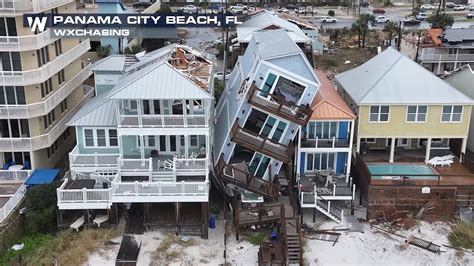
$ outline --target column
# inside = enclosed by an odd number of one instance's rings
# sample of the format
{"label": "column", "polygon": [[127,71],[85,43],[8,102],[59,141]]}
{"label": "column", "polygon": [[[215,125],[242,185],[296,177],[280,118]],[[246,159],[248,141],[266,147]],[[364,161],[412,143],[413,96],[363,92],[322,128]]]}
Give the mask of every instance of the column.
{"label": "column", "polygon": [[189,153],[190,139],[190,135],[184,135],[185,137],[185,155],[184,153],[185,158],[189,158]]}
{"label": "column", "polygon": [[431,145],[432,139],[431,137],[427,139],[426,147],[425,156],[425,162],[426,162],[430,159],[430,155]]}
{"label": "column", "polygon": [[360,153],[361,138],[359,137],[357,137],[356,150],[359,155]]}
{"label": "column", "polygon": [[394,161],[395,145],[396,138],[391,138],[390,156],[389,161],[391,163],[395,162]]}
{"label": "column", "polygon": [[143,135],[139,135],[140,141],[140,151],[141,159],[145,159],[145,153],[144,149],[145,149],[144,137]]}
{"label": "column", "polygon": [[138,126],[141,127],[142,127],[143,123],[142,118],[143,107],[142,100],[137,100],[137,105],[138,111],[137,109],[138,115]]}
{"label": "column", "polygon": [[[346,177],[346,182],[348,182],[350,177],[351,163],[352,158],[352,154],[353,148],[352,150],[353,145],[354,135],[355,121],[353,120],[354,121],[350,121],[351,127],[349,134],[350,134],[349,139],[349,150],[347,155],[348,159],[347,157]],[[359,142],[357,146],[359,150],[360,143],[360,139],[358,137],[357,141]]]}
{"label": "column", "polygon": [[464,156],[466,152],[467,146],[467,138],[463,138],[462,141],[461,151],[460,162],[462,163],[464,160]]}

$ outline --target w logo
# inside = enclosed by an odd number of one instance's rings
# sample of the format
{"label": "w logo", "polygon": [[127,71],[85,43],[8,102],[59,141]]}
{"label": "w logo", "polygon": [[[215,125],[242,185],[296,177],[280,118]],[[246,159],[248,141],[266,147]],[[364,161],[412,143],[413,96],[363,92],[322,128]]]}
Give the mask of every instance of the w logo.
{"label": "w logo", "polygon": [[47,17],[27,17],[27,21],[30,28],[32,32],[36,32],[38,30],[40,33],[44,31],[46,27],[47,21]]}

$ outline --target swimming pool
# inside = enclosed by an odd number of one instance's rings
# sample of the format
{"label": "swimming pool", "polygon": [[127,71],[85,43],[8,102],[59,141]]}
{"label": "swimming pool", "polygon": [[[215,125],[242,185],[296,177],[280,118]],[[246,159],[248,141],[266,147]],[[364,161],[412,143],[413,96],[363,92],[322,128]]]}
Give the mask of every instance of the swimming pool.
{"label": "swimming pool", "polygon": [[372,179],[392,179],[392,176],[406,176],[412,179],[437,179],[436,172],[429,166],[422,164],[367,164],[368,168],[372,175]]}

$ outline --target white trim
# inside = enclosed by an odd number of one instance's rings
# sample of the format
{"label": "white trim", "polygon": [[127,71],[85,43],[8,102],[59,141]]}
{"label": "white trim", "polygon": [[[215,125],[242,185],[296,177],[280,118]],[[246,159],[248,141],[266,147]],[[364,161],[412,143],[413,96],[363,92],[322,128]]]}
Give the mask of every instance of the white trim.
{"label": "white trim", "polygon": [[[456,124],[464,122],[463,121],[464,105],[456,104],[458,105],[442,105],[441,108],[440,123],[452,123]],[[450,114],[450,121],[443,121],[443,108],[446,106],[451,106],[452,108]],[[458,121],[452,121],[454,112],[454,107],[457,106],[461,106],[460,120]]]}
{"label": "white trim", "polygon": [[[369,108],[368,123],[390,123],[390,116],[391,106],[389,105],[370,105]],[[387,121],[380,121],[380,117],[382,113],[381,111],[382,107],[383,106],[387,106],[389,108],[388,113]],[[377,121],[371,121],[371,108],[373,107],[378,107],[379,111],[378,109],[377,117]]]}
{"label": "white trim", "polygon": [[[119,136],[118,131],[116,128],[110,127],[81,127],[82,133],[83,147],[87,149],[90,148],[100,149],[107,148],[119,148],[119,142],[118,140]],[[103,130],[105,131],[105,135],[106,145],[104,146],[98,146],[98,143],[97,130]],[[110,143],[110,138],[109,131],[114,129],[117,133],[117,146],[111,146]],[[91,146],[86,145],[86,136],[85,131],[87,130],[92,130],[92,135],[94,144]]]}
{"label": "white trim", "polygon": [[[429,109],[428,105],[407,105],[406,108],[405,122],[407,123],[414,124],[423,123],[427,123],[428,119]],[[415,121],[408,121],[408,111],[409,107],[416,107],[415,117]],[[418,121],[418,115],[423,113],[419,113],[419,107],[422,106],[426,107],[425,120],[423,121]]]}

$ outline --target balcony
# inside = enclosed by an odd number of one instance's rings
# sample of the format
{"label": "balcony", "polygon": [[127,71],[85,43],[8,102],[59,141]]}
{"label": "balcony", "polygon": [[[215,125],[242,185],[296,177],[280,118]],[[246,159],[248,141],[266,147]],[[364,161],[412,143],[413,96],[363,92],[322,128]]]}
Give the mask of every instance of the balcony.
{"label": "balcony", "polygon": [[68,126],[66,124],[75,114],[85,102],[93,96],[95,90],[89,90],[84,96],[71,110],[68,114],[67,114],[52,127],[47,133],[40,135],[28,138],[0,138],[0,150],[5,151],[30,151],[42,149],[49,147],[54,143],[61,134],[65,131]]}
{"label": "balcony", "polygon": [[249,130],[243,128],[239,126],[237,119],[232,126],[231,131],[232,141],[244,147],[258,152],[283,162],[287,163],[291,161],[294,151],[293,144],[285,145],[268,138],[259,135]]}
{"label": "balcony", "polygon": [[93,73],[86,68],[81,71],[74,77],[62,85],[58,90],[41,102],[28,104],[24,105],[0,105],[0,118],[5,119],[25,119],[42,116],[47,114],[53,109],[85,81]]}
{"label": "balcony", "polygon": [[7,51],[16,52],[37,50],[45,46],[50,44],[59,39],[60,38],[52,36],[51,30],[48,29],[43,32],[39,34],[35,35],[17,36],[0,36],[0,51]]}
{"label": "balcony", "polygon": [[64,4],[74,2],[70,0],[0,0],[0,13],[11,14],[19,14],[29,12],[37,13],[55,7],[59,6]]}
{"label": "balcony", "polygon": [[87,40],[82,42],[67,52],[59,56],[52,61],[46,64],[39,68],[33,70],[19,71],[0,71],[0,86],[23,86],[41,83],[45,81],[64,68],[76,60],[80,58],[82,54],[86,53],[90,48],[89,40]]}
{"label": "balcony", "polygon": [[331,149],[340,148],[350,148],[350,140],[347,138],[339,138],[331,137],[333,138],[325,139],[327,138],[321,139],[318,138],[314,139],[302,139],[301,142],[301,148],[310,148],[314,149],[319,148],[333,148]]}
{"label": "balcony", "polygon": [[176,127],[208,127],[208,120],[205,115],[126,115],[120,114],[120,120],[119,127],[125,128],[129,127],[130,128],[142,127],[151,128],[158,128],[167,127],[171,128]]}
{"label": "balcony", "polygon": [[208,202],[209,188],[209,182],[206,181],[202,182],[141,182],[135,181],[137,182],[112,182],[112,201],[115,202]]}
{"label": "balcony", "polygon": [[120,155],[118,154],[100,154],[96,153],[90,154],[80,154],[78,146],[75,146],[73,150],[69,154],[69,162],[71,170],[82,170],[89,169],[93,170],[98,169],[117,169],[117,160]]}
{"label": "balcony", "polygon": [[227,164],[224,162],[222,154],[217,163],[216,168],[217,176],[222,179],[224,183],[230,184],[268,198],[273,199],[277,199],[279,192],[279,185],[262,179],[254,176],[248,171],[248,167],[245,163]]}
{"label": "balcony", "polygon": [[474,54],[421,54],[420,58],[420,62],[421,61],[425,63],[431,62],[435,63],[448,62],[474,62]]}
{"label": "balcony", "polygon": [[[289,101],[286,101],[284,97],[279,96],[267,93],[259,89],[253,83],[250,87],[248,94],[249,96],[249,103],[258,108],[292,122],[298,124],[302,126],[306,125],[311,117],[312,111],[307,105],[297,105],[293,102]],[[265,98],[258,95],[261,92],[266,93],[270,99]]]}
{"label": "balcony", "polygon": [[66,178],[62,184],[57,190],[57,204],[60,210],[69,209],[109,209],[112,203],[111,200],[111,189],[95,188],[76,188],[70,183],[74,183],[75,180],[70,180]]}

